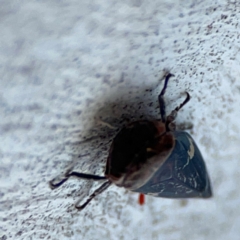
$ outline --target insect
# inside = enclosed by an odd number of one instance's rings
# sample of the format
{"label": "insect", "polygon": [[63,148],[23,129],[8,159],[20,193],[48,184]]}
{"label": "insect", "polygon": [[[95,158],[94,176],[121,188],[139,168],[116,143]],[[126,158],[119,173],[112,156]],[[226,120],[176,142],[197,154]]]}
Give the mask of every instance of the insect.
{"label": "insect", "polygon": [[169,80],[173,75],[169,73],[165,78],[164,85],[158,97],[160,110],[161,120],[152,120],[154,121],[142,120],[133,122],[123,127],[113,140],[108,155],[105,172],[105,176],[101,176],[76,172],[74,171],[67,171],[62,179],[58,182],[50,181],[50,187],[53,189],[60,186],[70,177],[74,177],[105,182],[80,206],[75,205],[77,209],[81,210],[96,196],[104,191],[112,184],[122,187],[132,191],[157,197],[174,198],[208,198],[212,196],[211,184],[203,158],[196,144],[191,136],[186,131],[177,131],[174,122],[178,112],[190,99],[190,95],[186,91],[186,99],[166,117],[164,96]]}

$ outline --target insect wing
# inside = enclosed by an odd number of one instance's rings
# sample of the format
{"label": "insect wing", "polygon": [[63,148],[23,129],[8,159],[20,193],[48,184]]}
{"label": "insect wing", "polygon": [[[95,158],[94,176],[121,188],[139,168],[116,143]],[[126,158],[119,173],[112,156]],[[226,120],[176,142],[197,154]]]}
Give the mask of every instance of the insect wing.
{"label": "insect wing", "polygon": [[[188,133],[184,132],[175,132],[176,139],[177,145],[180,149],[174,148],[175,156],[175,177],[183,183],[193,192],[188,193],[194,197],[200,197],[207,198],[212,196],[211,186],[210,181],[205,164],[202,156],[196,144],[192,138]],[[178,152],[181,153],[178,157]],[[188,194],[185,195],[188,197]]]}
{"label": "insect wing", "polygon": [[158,170],[154,175],[145,185],[134,191],[159,197],[174,198],[189,198],[198,197],[207,198],[212,196],[210,182],[204,161],[200,152],[197,146],[192,138],[189,134],[185,132],[175,131],[173,133],[175,137],[175,146],[170,155],[166,161]]}

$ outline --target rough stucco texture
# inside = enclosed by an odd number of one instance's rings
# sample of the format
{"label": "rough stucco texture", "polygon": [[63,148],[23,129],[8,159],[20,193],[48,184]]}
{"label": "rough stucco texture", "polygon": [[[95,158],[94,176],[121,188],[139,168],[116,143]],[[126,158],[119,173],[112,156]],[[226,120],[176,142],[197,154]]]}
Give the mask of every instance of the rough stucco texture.
{"label": "rough stucco texture", "polygon": [[[0,239],[109,239],[114,240],[169,239],[192,239],[196,240],[209,239],[240,239],[240,199],[239,182],[240,130],[239,126],[240,112],[239,106],[240,98],[240,5],[238,1],[217,0],[213,1],[201,0],[165,0],[147,1],[141,0],[105,1],[101,0],[89,1],[14,1],[2,0],[0,11],[0,193]],[[191,133],[203,154],[213,186],[214,197],[208,200],[197,199],[177,200],[147,197],[145,205],[141,206],[137,203],[138,195],[113,186],[94,200],[80,213],[74,207],[74,203],[80,199],[84,199],[99,185],[90,181],[71,179],[60,188],[53,191],[48,186],[49,180],[62,173],[70,166],[83,172],[103,174],[110,142],[120,127],[128,121],[143,118],[159,118],[159,111],[157,107],[157,94],[162,83],[162,77],[167,69],[176,76],[170,81],[166,97],[168,112],[182,101],[183,97],[182,93],[186,90],[191,94],[192,100],[178,113],[177,124],[188,122],[193,125]],[[100,119],[117,128],[112,129],[100,124]]]}

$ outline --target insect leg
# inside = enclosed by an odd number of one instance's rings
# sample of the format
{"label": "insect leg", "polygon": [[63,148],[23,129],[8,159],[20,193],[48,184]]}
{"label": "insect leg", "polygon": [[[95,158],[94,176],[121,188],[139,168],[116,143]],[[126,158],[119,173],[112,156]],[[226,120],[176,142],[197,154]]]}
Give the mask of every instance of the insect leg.
{"label": "insect leg", "polygon": [[82,173],[76,172],[74,172],[74,171],[70,173],[69,176],[74,176],[78,178],[82,178],[87,179],[98,181],[99,180],[105,180],[106,178],[105,176],[101,176],[89,174]]}
{"label": "insect leg", "polygon": [[167,124],[166,124],[168,127],[168,124],[174,121],[176,117],[177,113],[190,99],[190,95],[187,91],[186,94],[187,95],[184,101],[170,113],[167,117]]}
{"label": "insect leg", "polygon": [[83,179],[95,180],[96,181],[101,180],[105,180],[106,178],[105,176],[101,176],[89,174],[82,173],[76,172],[69,172],[72,170],[70,170],[66,172],[64,176],[59,179],[59,181],[56,181],[56,178],[50,181],[49,184],[51,189],[54,189],[60,186],[66,181],[68,180],[68,178],[72,176]]}
{"label": "insect leg", "polygon": [[93,192],[93,194],[91,194],[84,204],[83,204],[79,206],[78,205],[79,202],[76,203],[75,206],[78,210],[81,210],[86,207],[89,202],[95,197],[100,194],[108,188],[111,184],[111,183],[112,182],[108,181],[104,183],[101,186]]}
{"label": "insect leg", "polygon": [[166,118],[165,105],[164,96],[167,86],[168,82],[170,78],[170,77],[174,76],[173,74],[169,73],[168,73],[165,79],[164,86],[161,92],[158,97],[159,104],[160,108],[160,113],[162,122],[164,123],[166,122]]}
{"label": "insect leg", "polygon": [[190,94],[187,92],[185,92],[187,96],[186,97],[184,101],[177,107],[173,110],[177,112],[190,100]]}

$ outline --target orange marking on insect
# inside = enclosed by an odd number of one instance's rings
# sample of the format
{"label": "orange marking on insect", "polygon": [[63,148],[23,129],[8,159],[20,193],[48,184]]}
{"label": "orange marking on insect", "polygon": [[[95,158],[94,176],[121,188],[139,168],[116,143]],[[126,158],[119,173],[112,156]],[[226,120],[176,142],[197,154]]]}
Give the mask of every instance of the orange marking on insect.
{"label": "orange marking on insect", "polygon": [[138,201],[140,205],[143,205],[145,202],[145,195],[141,193],[140,192]]}

